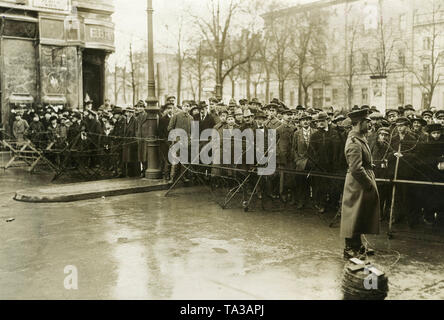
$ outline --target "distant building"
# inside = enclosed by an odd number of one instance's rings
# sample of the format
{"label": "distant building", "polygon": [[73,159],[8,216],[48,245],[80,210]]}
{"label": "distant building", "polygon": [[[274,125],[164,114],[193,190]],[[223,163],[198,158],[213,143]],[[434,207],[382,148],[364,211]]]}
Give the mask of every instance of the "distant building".
{"label": "distant building", "polygon": [[[267,19],[292,16],[296,20],[305,11],[318,10],[326,19],[325,27],[327,32],[326,53],[323,57],[323,69],[327,71],[327,76],[311,85],[308,91],[308,105],[319,107],[332,105],[340,109],[355,104],[377,105],[381,110],[411,103],[417,110],[430,105],[442,109],[444,105],[444,5],[442,1],[435,0],[435,9],[433,9],[433,0],[321,0],[278,11],[266,13],[263,17],[267,26]],[[380,77],[381,73],[372,63],[381,58],[377,52],[381,17],[383,22],[385,38],[387,71],[385,77]],[[298,103],[298,80],[293,76],[285,82],[285,101],[292,106]],[[270,84],[270,96],[265,98],[264,81],[259,86],[260,95],[265,101],[278,96],[278,85],[275,75]],[[351,63],[353,72],[353,90],[349,92],[346,80],[349,75]],[[429,93],[432,82],[437,79],[441,73],[441,81],[437,82],[431,103]],[[353,52],[350,56],[352,43],[351,39],[352,31],[356,28],[356,34]],[[433,69],[432,56],[432,49],[437,63]],[[434,31],[438,36],[433,38]]]}
{"label": "distant building", "polygon": [[105,62],[108,55],[114,51],[114,25],[111,19],[114,9],[113,0],[0,0],[0,30],[0,34],[1,119],[3,123],[8,123],[10,107],[21,103],[29,106],[37,104],[63,104],[70,108],[82,108],[86,97],[93,99],[95,108],[103,104],[105,89]]}

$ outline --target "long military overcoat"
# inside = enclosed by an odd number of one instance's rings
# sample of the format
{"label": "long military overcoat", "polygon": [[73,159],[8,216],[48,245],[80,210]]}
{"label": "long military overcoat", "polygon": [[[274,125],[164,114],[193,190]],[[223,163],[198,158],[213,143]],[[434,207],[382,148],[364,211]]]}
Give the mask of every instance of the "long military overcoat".
{"label": "long military overcoat", "polygon": [[379,195],[372,166],[372,158],[368,144],[365,137],[352,129],[348,136],[345,147],[345,155],[348,167],[344,188],[342,204],[342,211],[340,235],[345,238],[351,238],[356,235],[363,234],[378,234],[380,230],[380,212]]}

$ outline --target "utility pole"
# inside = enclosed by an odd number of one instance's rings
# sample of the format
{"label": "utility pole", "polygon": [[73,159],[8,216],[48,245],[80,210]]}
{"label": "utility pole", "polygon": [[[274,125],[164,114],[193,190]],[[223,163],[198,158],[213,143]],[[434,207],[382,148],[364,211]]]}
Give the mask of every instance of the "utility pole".
{"label": "utility pole", "polygon": [[146,111],[148,115],[148,119],[147,123],[148,127],[148,136],[146,137],[146,141],[148,149],[148,166],[146,172],[146,177],[149,179],[161,179],[161,173],[159,159],[160,148],[158,136],[158,116],[159,112],[158,101],[156,96],[154,64],[153,31],[153,9],[152,0],[147,0],[147,22],[148,44],[148,90],[147,107]]}

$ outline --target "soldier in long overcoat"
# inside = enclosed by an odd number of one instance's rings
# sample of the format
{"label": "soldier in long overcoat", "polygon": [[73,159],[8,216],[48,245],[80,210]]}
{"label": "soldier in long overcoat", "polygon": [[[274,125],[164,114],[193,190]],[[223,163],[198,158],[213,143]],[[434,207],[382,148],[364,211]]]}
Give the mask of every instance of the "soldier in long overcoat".
{"label": "soldier in long overcoat", "polygon": [[352,120],[353,128],[350,132],[347,139],[345,149],[345,154],[348,166],[343,195],[340,235],[345,238],[345,243],[344,258],[356,257],[366,249],[362,246],[361,237],[362,234],[379,234],[380,230],[380,215],[379,194],[373,170],[372,156],[365,135],[368,130],[368,122],[370,122],[367,109],[350,112],[349,116]]}
{"label": "soldier in long overcoat", "polygon": [[137,126],[136,119],[134,116],[134,108],[127,108],[125,111],[127,118],[124,125],[124,129],[123,134],[124,138],[122,142],[123,143],[122,152],[122,161],[125,167],[126,171],[126,176],[133,177],[137,177],[140,173],[140,166],[138,160],[138,145],[136,137],[137,130]]}

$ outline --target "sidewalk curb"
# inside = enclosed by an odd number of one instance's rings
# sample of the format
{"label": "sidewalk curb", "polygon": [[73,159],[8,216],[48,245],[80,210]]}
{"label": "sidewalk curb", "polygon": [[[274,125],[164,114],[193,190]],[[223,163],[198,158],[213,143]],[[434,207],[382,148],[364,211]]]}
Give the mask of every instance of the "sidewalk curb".
{"label": "sidewalk curb", "polygon": [[[13,199],[20,202],[39,203],[50,203],[71,202],[95,199],[103,197],[119,196],[123,195],[148,192],[153,191],[167,190],[171,184],[166,181],[162,180],[132,179],[113,179],[109,180],[66,184],[64,185],[56,185],[47,187],[22,190],[16,192]],[[104,185],[103,189],[98,191],[97,186]],[[73,191],[69,192],[70,189],[78,189]]]}

